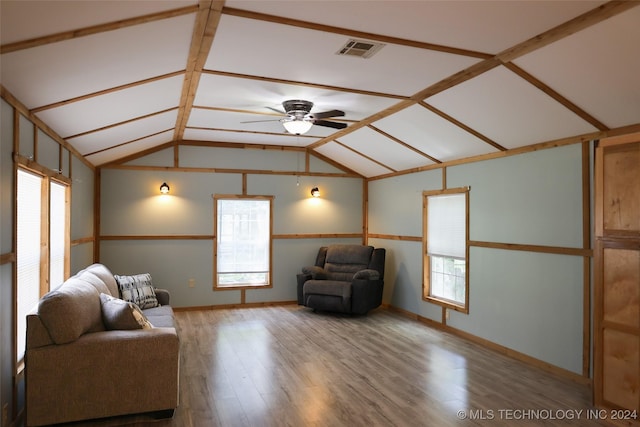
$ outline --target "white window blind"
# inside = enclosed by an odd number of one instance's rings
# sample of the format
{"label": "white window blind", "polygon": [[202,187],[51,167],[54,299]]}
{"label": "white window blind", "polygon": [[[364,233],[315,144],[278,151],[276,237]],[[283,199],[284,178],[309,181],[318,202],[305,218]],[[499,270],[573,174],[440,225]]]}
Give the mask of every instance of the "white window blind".
{"label": "white window blind", "polygon": [[42,178],[19,169],[17,185],[17,325],[17,360],[22,360],[25,350],[26,328],[26,315],[36,308],[40,297],[40,274],[41,222],[41,196]]}
{"label": "white window blind", "polygon": [[218,286],[268,285],[270,258],[270,200],[217,199],[217,264]]}
{"label": "white window blind", "polygon": [[50,255],[49,268],[50,274],[49,283],[50,289],[55,289],[64,282],[65,250],[66,220],[66,187],[53,181],[50,187],[50,234],[49,239]]}
{"label": "white window blind", "polygon": [[466,252],[466,194],[446,194],[440,195],[429,196],[427,200],[428,205],[427,232],[427,249],[428,255],[438,255],[464,259]]}

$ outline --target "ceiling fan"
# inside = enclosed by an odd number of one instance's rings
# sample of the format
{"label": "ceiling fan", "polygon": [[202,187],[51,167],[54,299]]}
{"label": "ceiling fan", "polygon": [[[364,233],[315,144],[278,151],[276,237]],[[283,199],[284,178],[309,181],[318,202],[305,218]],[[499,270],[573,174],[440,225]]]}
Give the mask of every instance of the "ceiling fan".
{"label": "ceiling fan", "polygon": [[[279,120],[288,132],[293,134],[300,135],[305,133],[314,125],[339,129],[343,129],[347,127],[347,123],[329,121],[323,119],[334,117],[340,117],[345,115],[344,111],[336,110],[331,110],[312,114],[311,110],[314,104],[312,102],[303,100],[287,100],[282,103],[284,111],[269,107],[268,108],[286,116]],[[270,121],[274,120],[260,120],[256,121],[246,121],[241,123],[249,123]]]}

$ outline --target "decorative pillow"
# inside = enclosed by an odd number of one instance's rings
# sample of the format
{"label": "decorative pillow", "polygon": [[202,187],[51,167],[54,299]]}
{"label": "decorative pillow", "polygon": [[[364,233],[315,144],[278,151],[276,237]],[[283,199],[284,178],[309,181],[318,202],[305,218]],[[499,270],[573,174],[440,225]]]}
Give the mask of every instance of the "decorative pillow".
{"label": "decorative pillow", "polygon": [[151,275],[148,273],[129,276],[124,276],[114,275],[119,288],[121,298],[126,301],[136,304],[139,308],[144,309],[156,307],[159,305],[152,282]]}
{"label": "decorative pillow", "polygon": [[100,298],[102,309],[102,315],[105,327],[109,330],[151,329],[153,326],[144,315],[140,309],[135,304],[101,293]]}
{"label": "decorative pillow", "polygon": [[302,268],[302,272],[305,274],[311,274],[313,279],[318,280],[326,279],[327,277],[326,271],[321,267],[317,266],[308,266]]}

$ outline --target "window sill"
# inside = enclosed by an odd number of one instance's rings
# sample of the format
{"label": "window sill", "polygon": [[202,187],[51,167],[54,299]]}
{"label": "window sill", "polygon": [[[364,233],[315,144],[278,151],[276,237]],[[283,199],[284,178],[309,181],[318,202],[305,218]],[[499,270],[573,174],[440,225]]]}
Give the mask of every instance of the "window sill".
{"label": "window sill", "polygon": [[457,311],[465,314],[469,313],[468,307],[464,305],[448,300],[430,296],[424,296],[422,300],[435,304],[439,305],[443,307]]}

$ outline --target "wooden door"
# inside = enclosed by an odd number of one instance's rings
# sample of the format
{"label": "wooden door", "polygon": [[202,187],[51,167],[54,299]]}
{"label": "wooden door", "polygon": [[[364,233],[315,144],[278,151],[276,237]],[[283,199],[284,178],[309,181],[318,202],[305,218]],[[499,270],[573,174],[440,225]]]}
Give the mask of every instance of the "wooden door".
{"label": "wooden door", "polygon": [[608,138],[600,141],[596,150],[595,171],[595,244],[594,369],[594,402],[597,406],[635,411],[640,418],[640,133],[621,137]]}

